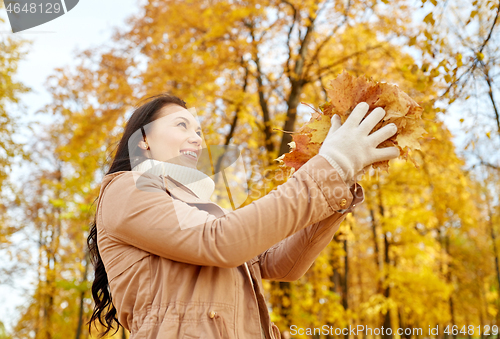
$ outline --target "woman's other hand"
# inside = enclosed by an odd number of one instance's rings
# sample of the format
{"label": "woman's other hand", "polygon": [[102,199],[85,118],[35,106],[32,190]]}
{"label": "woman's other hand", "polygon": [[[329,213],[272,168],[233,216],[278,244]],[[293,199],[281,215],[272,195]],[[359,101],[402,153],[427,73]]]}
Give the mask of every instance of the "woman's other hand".
{"label": "woman's other hand", "polygon": [[389,124],[369,135],[370,132],[375,126],[385,115],[385,110],[379,107],[375,109],[361,122],[369,107],[367,103],[363,102],[358,104],[342,126],[340,118],[336,113],[331,119],[332,125],[318,153],[329,161],[339,172],[345,182],[350,182],[368,166],[376,162],[388,160],[398,157],[400,153],[398,147],[393,147],[377,148],[378,145],[395,134],[398,130],[394,123]]}

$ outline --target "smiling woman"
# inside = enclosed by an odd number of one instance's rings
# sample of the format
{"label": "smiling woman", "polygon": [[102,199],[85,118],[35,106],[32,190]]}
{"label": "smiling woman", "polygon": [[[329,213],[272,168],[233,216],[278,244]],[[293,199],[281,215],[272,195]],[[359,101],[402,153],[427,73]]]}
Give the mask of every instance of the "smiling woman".
{"label": "smiling woman", "polygon": [[[342,151],[326,147],[298,170],[283,184],[268,194],[241,208],[230,211],[209,200],[215,188],[213,179],[197,169],[202,143],[201,128],[182,100],[169,94],[163,94],[151,98],[134,112],[128,122],[110,168],[102,181],[95,218],[87,241],[96,273],[91,292],[96,305],[88,327],[98,321],[105,327],[104,336],[112,329],[115,322],[129,331],[132,339],[175,338],[256,338],[273,339],[281,336],[277,326],[271,321],[261,279],[293,282],[303,276],[323,249],[327,246],[347,214],[365,198],[360,185],[347,186],[351,174],[341,168],[332,157]],[[383,116],[382,111],[374,114],[357,128],[367,109],[361,105],[349,118],[346,127],[340,128],[334,123],[326,140],[328,145],[338,139],[363,147],[365,156],[342,154],[343,163],[356,160],[352,168],[359,169],[383,158],[395,158],[397,153],[373,153],[377,143],[366,135]],[[395,131],[387,129],[377,135],[377,140],[390,137]]]}
{"label": "smiling woman", "polygon": [[159,110],[157,119],[142,128],[144,140],[138,144],[145,158],[147,150],[148,158],[194,168],[196,168],[196,162],[200,155],[202,147],[201,128],[192,113],[188,110],[176,104],[168,104]]}

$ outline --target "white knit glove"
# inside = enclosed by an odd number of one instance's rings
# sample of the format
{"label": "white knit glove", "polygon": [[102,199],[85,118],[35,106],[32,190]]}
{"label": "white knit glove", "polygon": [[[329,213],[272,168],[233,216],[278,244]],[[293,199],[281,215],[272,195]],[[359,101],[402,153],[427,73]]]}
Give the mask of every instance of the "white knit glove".
{"label": "white knit glove", "polygon": [[389,124],[369,135],[368,135],[378,122],[380,122],[385,115],[385,111],[381,108],[376,108],[361,122],[369,107],[367,103],[362,102],[357,105],[342,126],[340,118],[336,113],[331,119],[332,125],[318,153],[331,163],[333,167],[337,169],[343,180],[350,186],[355,179],[369,166],[375,162],[389,160],[399,156],[399,149],[395,147],[375,148],[381,143],[393,135],[397,132],[397,127],[394,123]]}

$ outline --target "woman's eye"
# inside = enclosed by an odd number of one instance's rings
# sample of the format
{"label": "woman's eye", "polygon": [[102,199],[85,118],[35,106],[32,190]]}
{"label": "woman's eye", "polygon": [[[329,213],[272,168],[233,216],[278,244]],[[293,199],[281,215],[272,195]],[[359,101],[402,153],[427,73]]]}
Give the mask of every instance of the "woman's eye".
{"label": "woman's eye", "polygon": [[[187,126],[185,122],[182,122],[177,125],[177,126],[182,125],[180,124],[184,125],[185,128],[187,128]],[[199,131],[197,133],[201,138],[202,133],[203,132]]]}

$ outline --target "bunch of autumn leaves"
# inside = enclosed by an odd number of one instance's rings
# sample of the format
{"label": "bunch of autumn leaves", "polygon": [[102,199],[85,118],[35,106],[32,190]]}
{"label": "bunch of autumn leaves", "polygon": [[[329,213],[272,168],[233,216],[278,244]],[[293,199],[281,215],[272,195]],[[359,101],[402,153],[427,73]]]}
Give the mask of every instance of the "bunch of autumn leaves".
{"label": "bunch of autumn leaves", "polygon": [[[412,161],[417,168],[418,166],[409,153],[413,150],[420,149],[419,139],[425,131],[421,125],[422,121],[421,116],[423,109],[396,85],[384,83],[378,83],[364,77],[355,77],[344,72],[329,83],[329,88],[325,88],[329,101],[320,106],[320,111],[313,112],[311,119],[292,135],[293,141],[289,143],[291,150],[276,159],[283,166],[291,168],[291,173],[298,169],[311,158],[317,154],[331,126],[331,117],[335,114],[340,115],[342,125],[359,102],[365,102],[369,105],[369,109],[365,117],[378,107],[384,108],[386,116],[373,128],[372,133],[390,123],[394,123],[398,128],[397,133],[380,144],[378,148],[396,146],[400,151],[400,158]],[[379,168],[388,172],[389,160],[372,163],[372,168]]]}

